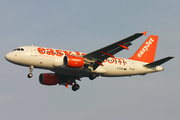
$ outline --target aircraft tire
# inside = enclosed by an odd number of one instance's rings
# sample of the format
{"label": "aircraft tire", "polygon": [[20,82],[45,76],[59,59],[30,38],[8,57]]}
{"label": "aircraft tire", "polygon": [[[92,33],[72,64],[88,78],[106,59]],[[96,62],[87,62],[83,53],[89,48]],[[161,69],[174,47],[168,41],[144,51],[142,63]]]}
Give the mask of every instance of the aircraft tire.
{"label": "aircraft tire", "polygon": [[97,75],[93,73],[94,74],[89,75],[89,78],[90,80],[94,80],[97,76]]}
{"label": "aircraft tire", "polygon": [[78,84],[74,84],[72,87],[73,92],[74,91],[77,91],[80,87]]}
{"label": "aircraft tire", "polygon": [[30,78],[34,75],[31,73],[30,73],[26,76],[29,78]]}

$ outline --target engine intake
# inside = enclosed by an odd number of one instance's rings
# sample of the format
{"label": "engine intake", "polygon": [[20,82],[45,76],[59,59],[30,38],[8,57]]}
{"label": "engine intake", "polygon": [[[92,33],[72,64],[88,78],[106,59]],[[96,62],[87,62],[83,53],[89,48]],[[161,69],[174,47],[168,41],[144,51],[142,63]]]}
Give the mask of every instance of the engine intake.
{"label": "engine intake", "polygon": [[58,76],[57,76],[53,74],[47,73],[43,73],[39,75],[39,82],[44,85],[57,85],[59,81],[59,80]]}
{"label": "engine intake", "polygon": [[69,55],[70,56],[65,56],[63,60],[64,61],[64,65],[68,66],[69,67],[76,67],[74,68],[82,67],[84,64],[84,58],[82,57],[73,56]]}

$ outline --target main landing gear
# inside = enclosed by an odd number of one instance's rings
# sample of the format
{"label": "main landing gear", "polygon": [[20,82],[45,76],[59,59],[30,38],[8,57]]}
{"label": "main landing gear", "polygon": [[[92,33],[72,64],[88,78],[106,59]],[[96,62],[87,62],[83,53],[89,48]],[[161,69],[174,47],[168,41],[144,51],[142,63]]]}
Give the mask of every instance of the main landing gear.
{"label": "main landing gear", "polygon": [[33,77],[33,76],[32,72],[34,67],[32,66],[30,66],[29,69],[30,73],[26,76],[29,78]]}
{"label": "main landing gear", "polygon": [[[80,87],[74,80],[74,86],[73,84],[69,84],[72,85],[72,89],[73,91],[77,91]],[[98,76],[94,73],[91,73],[93,74],[89,75],[89,79],[92,80],[93,80]],[[80,80],[79,78],[78,80]]]}
{"label": "main landing gear", "polygon": [[79,84],[77,84],[76,80],[82,81],[78,78],[74,78],[76,79],[72,79],[66,82],[65,86],[68,88],[68,85],[71,85],[72,86],[72,90],[75,91],[76,91],[80,88]]}

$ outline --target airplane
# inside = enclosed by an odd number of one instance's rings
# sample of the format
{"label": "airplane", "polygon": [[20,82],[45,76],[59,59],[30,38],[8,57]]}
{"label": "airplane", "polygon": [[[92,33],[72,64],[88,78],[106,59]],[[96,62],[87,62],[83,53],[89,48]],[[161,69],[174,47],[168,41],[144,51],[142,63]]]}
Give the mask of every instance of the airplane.
{"label": "airplane", "polygon": [[34,46],[25,46],[19,47],[10,52],[5,55],[5,59],[10,62],[19,65],[23,66],[28,67],[30,72],[26,77],[30,78],[34,75],[32,73],[34,68],[44,69],[52,71],[54,73],[41,73],[39,76],[39,82],[44,85],[57,85],[57,84],[66,86],[68,89],[68,85],[72,86],[72,91],[76,91],[81,87],[77,84],[77,80],[80,81],[82,77],[89,77],[90,81],[98,77],[117,77],[139,75],[145,75],[149,73],[159,72],[165,70],[160,65],[175,57],[170,56],[156,61],[154,61],[157,43],[158,41],[158,36],[150,35],[147,39],[135,53],[132,57],[128,58],[128,59],[116,57],[113,55],[125,49],[129,51],[129,46],[133,44],[131,42],[143,35],[147,36],[146,35],[147,31],[142,33],[137,33],[117,42],[102,48],[86,54],[82,52],[72,51],[42,47]]}

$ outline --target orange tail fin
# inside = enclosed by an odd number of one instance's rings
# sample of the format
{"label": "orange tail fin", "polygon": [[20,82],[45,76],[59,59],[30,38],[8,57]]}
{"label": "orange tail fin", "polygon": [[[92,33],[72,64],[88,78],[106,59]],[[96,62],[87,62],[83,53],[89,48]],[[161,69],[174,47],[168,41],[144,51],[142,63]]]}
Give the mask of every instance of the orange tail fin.
{"label": "orange tail fin", "polygon": [[136,52],[131,58],[128,59],[130,59],[140,61],[149,63],[154,62],[155,55],[157,43],[158,41],[158,36],[150,35],[148,38]]}

